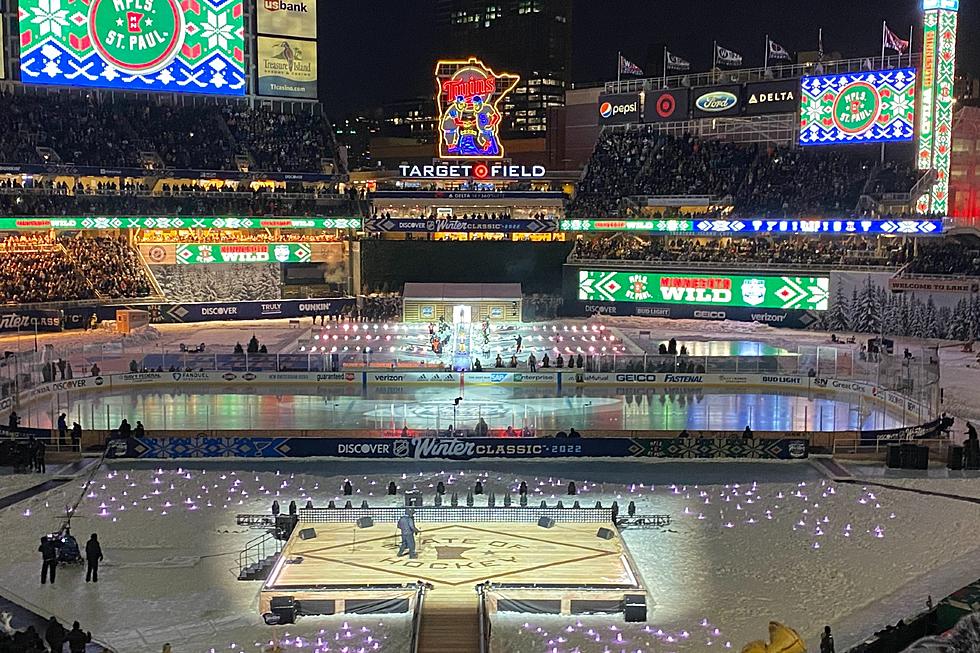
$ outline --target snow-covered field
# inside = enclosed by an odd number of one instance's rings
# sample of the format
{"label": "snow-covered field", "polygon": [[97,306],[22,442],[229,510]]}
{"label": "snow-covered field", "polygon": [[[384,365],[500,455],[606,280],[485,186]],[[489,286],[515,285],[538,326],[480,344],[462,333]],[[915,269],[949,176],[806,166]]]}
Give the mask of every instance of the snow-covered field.
{"label": "snow-covered field", "polygon": [[[941,597],[980,574],[975,534],[980,524],[980,505],[825,480],[806,464],[661,463],[571,464],[495,464],[449,469],[432,464],[311,462],[250,465],[228,460],[192,469],[114,469],[100,472],[72,524],[81,541],[97,531],[107,556],[98,586],[84,583],[80,569],[61,569],[56,587],[38,585],[37,537],[58,525],[64,506],[79,496],[81,480],[0,512],[6,554],[0,563],[0,593],[37,610],[69,621],[76,618],[120,653],[157,651],[168,641],[181,653],[258,651],[276,634],[289,633],[291,651],[404,651],[410,627],[406,617],[302,619],[295,626],[276,630],[263,625],[257,611],[258,584],[236,581],[238,551],[256,532],[235,526],[235,512],[266,512],[273,499],[321,504],[340,494],[340,486],[349,473],[358,500],[365,497],[373,504],[394,504],[399,500],[384,496],[384,486],[392,479],[403,489],[418,487],[430,496],[438,480],[467,489],[479,479],[499,496],[527,480],[537,501],[562,499],[569,480],[577,480],[582,503],[636,500],[639,512],[671,512],[675,521],[669,529],[629,531],[624,535],[650,593],[649,624],[626,624],[616,617],[559,618],[503,615],[495,621],[494,636],[507,650],[524,652],[705,651],[707,645],[736,648],[762,636],[771,618],[795,627],[812,643],[825,622],[835,625],[840,648],[855,643],[880,626],[916,610],[927,593]],[[926,578],[939,569],[958,573]]]}

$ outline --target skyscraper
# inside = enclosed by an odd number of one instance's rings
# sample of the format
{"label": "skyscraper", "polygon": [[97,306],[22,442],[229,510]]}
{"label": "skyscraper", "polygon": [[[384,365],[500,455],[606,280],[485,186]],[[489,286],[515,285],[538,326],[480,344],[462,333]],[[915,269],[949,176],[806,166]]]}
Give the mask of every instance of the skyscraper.
{"label": "skyscraper", "polygon": [[448,59],[475,56],[497,72],[518,73],[521,78],[520,85],[505,99],[503,133],[513,135],[542,135],[546,128],[546,115],[548,107],[562,106],[570,72],[572,0],[437,0],[437,18],[441,57]]}

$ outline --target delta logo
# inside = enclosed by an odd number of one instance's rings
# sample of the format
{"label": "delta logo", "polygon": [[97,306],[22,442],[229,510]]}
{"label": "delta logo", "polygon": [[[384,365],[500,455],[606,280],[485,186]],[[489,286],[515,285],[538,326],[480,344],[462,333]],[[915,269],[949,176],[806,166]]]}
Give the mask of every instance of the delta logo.
{"label": "delta logo", "polygon": [[264,0],[264,9],[271,12],[284,11],[300,13],[309,13],[307,3],[303,2],[286,2],[283,0]]}

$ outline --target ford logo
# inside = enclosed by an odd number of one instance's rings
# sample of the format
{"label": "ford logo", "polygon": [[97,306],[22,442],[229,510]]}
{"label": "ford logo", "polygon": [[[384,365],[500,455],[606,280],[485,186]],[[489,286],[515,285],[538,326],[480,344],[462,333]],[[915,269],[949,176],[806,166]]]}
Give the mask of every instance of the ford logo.
{"label": "ford logo", "polygon": [[703,95],[698,98],[695,103],[696,107],[702,111],[712,113],[725,111],[735,106],[738,102],[738,98],[735,94],[725,91],[715,91]]}

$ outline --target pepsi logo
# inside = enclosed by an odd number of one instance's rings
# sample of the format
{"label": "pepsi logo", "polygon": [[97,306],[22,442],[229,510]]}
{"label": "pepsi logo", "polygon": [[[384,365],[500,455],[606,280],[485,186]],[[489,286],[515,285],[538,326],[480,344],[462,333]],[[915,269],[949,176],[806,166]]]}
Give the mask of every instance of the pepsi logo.
{"label": "pepsi logo", "polygon": [[613,110],[612,104],[609,102],[603,102],[600,106],[599,110],[600,114],[603,118],[608,118],[612,116]]}

